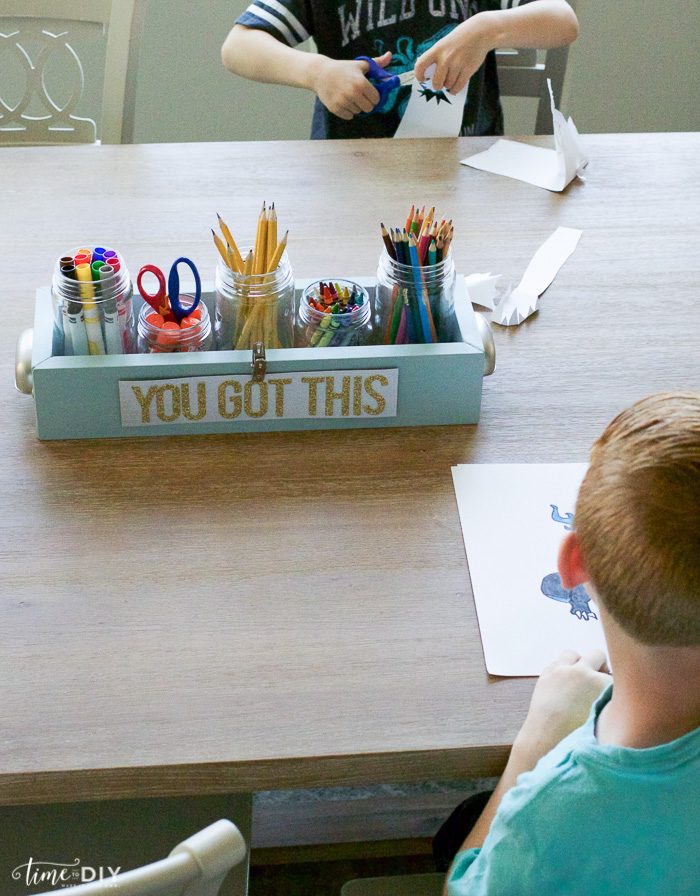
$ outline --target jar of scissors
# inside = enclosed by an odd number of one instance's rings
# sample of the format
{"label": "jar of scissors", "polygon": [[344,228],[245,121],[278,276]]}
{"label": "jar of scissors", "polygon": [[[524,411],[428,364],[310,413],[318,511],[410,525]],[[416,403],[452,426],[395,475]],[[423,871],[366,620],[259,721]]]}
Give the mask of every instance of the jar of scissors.
{"label": "jar of scissors", "polygon": [[[141,353],[206,351],[212,347],[212,333],[210,317],[205,303],[201,301],[201,281],[199,273],[193,262],[185,257],[179,257],[171,266],[166,287],[165,276],[159,267],[148,264],[140,269],[137,279],[138,290],[144,301],[139,313],[137,328],[138,337],[137,350]],[[178,270],[180,263],[190,268],[194,279],[194,295],[181,294]],[[158,287],[154,293],[148,292],[142,284],[146,274],[155,275]]]}

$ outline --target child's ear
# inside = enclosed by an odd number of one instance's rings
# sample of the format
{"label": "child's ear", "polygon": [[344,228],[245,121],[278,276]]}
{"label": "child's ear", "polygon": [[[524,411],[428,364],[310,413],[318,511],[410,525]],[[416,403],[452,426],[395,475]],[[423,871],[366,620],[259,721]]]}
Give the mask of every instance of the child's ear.
{"label": "child's ear", "polygon": [[570,532],[563,540],[560,546],[558,557],[558,569],[564,589],[571,590],[577,586],[586,582],[589,578],[582,556],[578,537],[576,532]]}

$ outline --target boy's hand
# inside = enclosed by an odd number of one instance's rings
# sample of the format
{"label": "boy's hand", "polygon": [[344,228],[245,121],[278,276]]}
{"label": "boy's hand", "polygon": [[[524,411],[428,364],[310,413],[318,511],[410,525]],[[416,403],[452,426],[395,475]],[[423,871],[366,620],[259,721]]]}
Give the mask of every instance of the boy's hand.
{"label": "boy's hand", "polygon": [[446,89],[453,94],[459,93],[482,64],[488,51],[493,48],[488,27],[488,19],[483,13],[474,15],[459,25],[417,59],[414,70],[416,79],[420,82],[426,81],[425,71],[433,64],[437,65],[431,79],[434,90]]}
{"label": "boy's hand", "polygon": [[[327,57],[318,57],[318,65],[313,82],[313,89],[324,106],[335,115],[345,120],[350,120],[360,112],[370,113],[380,100],[380,94],[366,77],[369,66],[367,62],[354,60],[334,60]],[[387,53],[373,59],[383,68],[387,66],[391,59],[391,52]]]}
{"label": "boy's hand", "polygon": [[563,652],[557,660],[544,669],[536,685],[526,720],[516,738],[512,752],[521,758],[524,767],[533,768],[537,761],[565,737],[587,720],[592,704],[613,679],[605,670],[605,655],[598,650],[583,656],[571,650]]}

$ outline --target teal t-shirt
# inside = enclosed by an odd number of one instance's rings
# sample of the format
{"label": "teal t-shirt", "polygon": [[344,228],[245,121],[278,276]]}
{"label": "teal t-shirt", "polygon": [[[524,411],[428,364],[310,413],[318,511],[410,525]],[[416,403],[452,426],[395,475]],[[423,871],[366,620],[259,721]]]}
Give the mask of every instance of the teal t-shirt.
{"label": "teal t-shirt", "polygon": [[646,749],[634,749],[598,744],[595,734],[596,717],[611,696],[611,687],[596,702],[586,723],[567,737],[539,762],[533,771],[520,775],[515,785],[504,797],[481,849],[459,852],[449,876],[448,896],[652,896],[698,896],[700,892],[700,728],[666,744]]}

